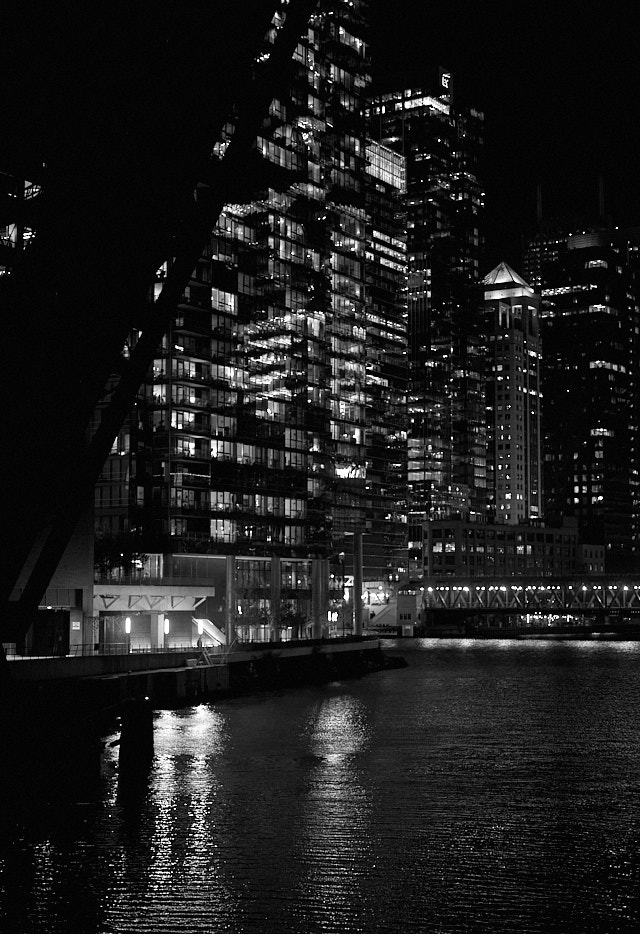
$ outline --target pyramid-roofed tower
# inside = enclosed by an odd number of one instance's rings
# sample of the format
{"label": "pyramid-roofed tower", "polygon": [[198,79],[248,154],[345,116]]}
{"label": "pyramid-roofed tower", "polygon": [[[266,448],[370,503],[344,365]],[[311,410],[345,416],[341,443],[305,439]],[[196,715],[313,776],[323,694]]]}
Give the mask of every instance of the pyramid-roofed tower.
{"label": "pyramid-roofed tower", "polygon": [[483,280],[483,285],[487,286],[504,285],[519,285],[531,288],[527,282],[517,273],[512,268],[508,263],[501,261]]}
{"label": "pyramid-roofed tower", "polygon": [[485,317],[490,351],[487,385],[490,415],[487,434],[489,490],[496,521],[502,524],[514,525],[542,518],[542,466],[541,391],[540,374],[541,358],[539,310],[540,298],[521,276],[506,263],[502,262],[484,278]]}

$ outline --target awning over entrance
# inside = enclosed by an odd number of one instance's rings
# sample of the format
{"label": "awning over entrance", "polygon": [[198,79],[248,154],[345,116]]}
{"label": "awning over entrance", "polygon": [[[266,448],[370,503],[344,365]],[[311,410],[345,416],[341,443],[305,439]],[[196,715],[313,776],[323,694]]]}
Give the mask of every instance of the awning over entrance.
{"label": "awning over entrance", "polygon": [[138,585],[109,585],[108,590],[102,585],[94,589],[93,608],[96,616],[101,612],[117,613],[122,612],[167,613],[174,611],[194,612],[203,604],[207,597],[215,597],[215,588],[198,586],[197,588],[153,585],[146,588]]}

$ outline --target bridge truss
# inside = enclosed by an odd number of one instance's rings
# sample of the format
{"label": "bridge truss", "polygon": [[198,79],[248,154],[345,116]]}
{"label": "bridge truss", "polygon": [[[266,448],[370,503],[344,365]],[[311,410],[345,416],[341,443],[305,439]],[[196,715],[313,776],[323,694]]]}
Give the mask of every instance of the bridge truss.
{"label": "bridge truss", "polygon": [[519,580],[474,579],[425,583],[423,598],[424,608],[428,611],[466,611],[470,613],[529,614],[581,614],[588,615],[603,614],[630,615],[640,614],[640,579],[584,578],[537,580],[520,579]]}

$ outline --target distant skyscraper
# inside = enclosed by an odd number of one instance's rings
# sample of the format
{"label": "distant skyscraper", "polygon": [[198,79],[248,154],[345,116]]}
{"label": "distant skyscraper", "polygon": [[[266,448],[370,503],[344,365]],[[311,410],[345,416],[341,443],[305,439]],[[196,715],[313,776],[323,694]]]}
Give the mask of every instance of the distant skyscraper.
{"label": "distant skyscraper", "polygon": [[406,569],[407,529],[407,384],[408,377],[406,285],[406,177],[404,157],[377,142],[370,142],[367,148],[367,183],[366,187],[367,227],[366,267],[367,290],[367,366],[366,387],[367,499],[366,532],[363,543],[365,574],[369,579],[386,581],[398,576],[400,568]]}
{"label": "distant skyscraper", "polygon": [[608,572],[638,570],[640,563],[640,467],[638,450],[640,319],[638,299],[638,231],[596,230],[562,237],[533,240],[527,251],[527,268],[537,267],[542,289],[541,331],[544,349],[543,383],[545,395],[544,412],[546,513],[552,522],[565,515],[577,517],[582,539],[605,545],[605,567]]}
{"label": "distant skyscraper", "polygon": [[489,494],[489,514],[497,523],[516,524],[542,518],[543,496],[541,433],[541,408],[542,396],[540,375],[541,361],[539,310],[539,298],[528,284],[503,261],[484,278],[485,326],[488,340],[487,383]]}
{"label": "distant skyscraper", "polygon": [[410,365],[408,478],[409,482],[409,536],[415,569],[421,566],[422,530],[425,520],[455,515],[477,518],[484,514],[486,487],[484,394],[481,373],[481,345],[477,302],[484,194],[477,170],[482,139],[483,115],[472,108],[454,107],[451,75],[441,71],[439,86],[434,91],[410,89],[382,95],[369,101],[369,118],[372,136],[407,157],[409,367]]}
{"label": "distant skyscraper", "polygon": [[543,268],[557,261],[560,254],[566,250],[567,234],[551,231],[538,235],[530,241],[524,253],[523,262],[523,269],[526,280],[539,295],[543,286]]}

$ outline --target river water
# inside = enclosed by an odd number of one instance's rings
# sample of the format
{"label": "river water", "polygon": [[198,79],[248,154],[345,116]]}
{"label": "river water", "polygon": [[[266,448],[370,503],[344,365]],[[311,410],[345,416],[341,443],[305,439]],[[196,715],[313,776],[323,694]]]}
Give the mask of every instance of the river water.
{"label": "river water", "polygon": [[422,932],[638,932],[640,922],[640,643],[407,640],[385,644],[406,657],[410,667],[366,676],[360,680],[228,700],[184,710],[156,713],[155,754],[146,785],[138,796],[118,796],[117,748],[106,747],[95,789],[82,800],[48,800],[45,788],[28,803],[4,802],[0,830],[0,932],[38,933],[204,932],[238,934],[350,934]]}

